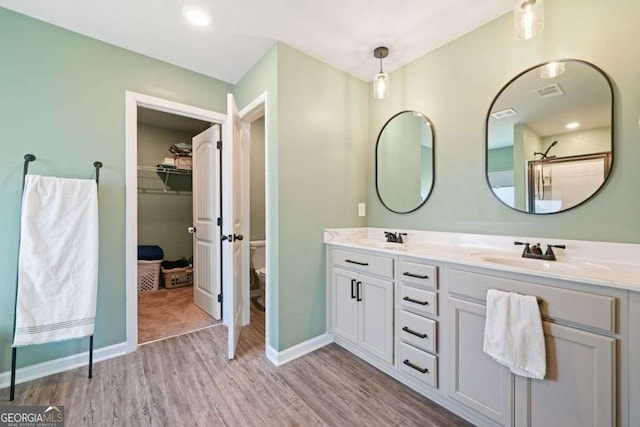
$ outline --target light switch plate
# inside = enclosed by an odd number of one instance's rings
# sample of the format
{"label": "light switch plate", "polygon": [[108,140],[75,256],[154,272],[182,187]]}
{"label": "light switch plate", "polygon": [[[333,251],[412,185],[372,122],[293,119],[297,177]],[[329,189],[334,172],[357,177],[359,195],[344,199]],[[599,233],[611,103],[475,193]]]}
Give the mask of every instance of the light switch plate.
{"label": "light switch plate", "polygon": [[361,218],[362,217],[366,216],[366,208],[365,203],[359,203],[358,206],[358,214]]}

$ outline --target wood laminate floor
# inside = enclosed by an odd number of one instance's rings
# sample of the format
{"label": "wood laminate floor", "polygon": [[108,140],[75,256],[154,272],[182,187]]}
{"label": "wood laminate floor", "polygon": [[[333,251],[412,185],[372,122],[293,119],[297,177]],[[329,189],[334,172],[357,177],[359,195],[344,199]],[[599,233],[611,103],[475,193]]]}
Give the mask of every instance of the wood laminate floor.
{"label": "wood laminate floor", "polygon": [[[222,325],[148,344],[132,354],[94,364],[94,379],[86,379],[86,367],[17,385],[15,404],[65,405],[67,426],[332,426],[449,426],[468,425],[465,421],[402,385],[335,344],[330,345],[278,368],[271,365],[264,355],[264,313],[251,305],[251,326],[243,328],[235,360],[227,361],[226,337],[227,329]],[[0,390],[0,405],[8,405],[9,388]]]}
{"label": "wood laminate floor", "polygon": [[211,326],[220,323],[194,304],[193,297],[194,290],[193,286],[171,289],[162,288],[155,291],[143,292],[138,294],[138,343],[144,343]]}

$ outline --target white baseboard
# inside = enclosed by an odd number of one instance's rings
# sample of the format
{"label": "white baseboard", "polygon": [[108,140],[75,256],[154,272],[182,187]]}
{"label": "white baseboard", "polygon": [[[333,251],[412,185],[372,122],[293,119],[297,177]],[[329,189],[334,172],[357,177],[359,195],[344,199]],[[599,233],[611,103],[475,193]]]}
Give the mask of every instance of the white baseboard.
{"label": "white baseboard", "polygon": [[272,347],[268,345],[267,345],[265,350],[265,354],[267,358],[273,365],[278,366],[278,352]]}
{"label": "white baseboard", "polygon": [[[89,351],[21,368],[16,370],[16,384],[22,383],[43,377],[88,365]],[[111,346],[99,348],[94,350],[93,363],[127,354],[127,345],[125,341]],[[11,372],[8,371],[0,373],[0,388],[10,387]],[[20,348],[18,348],[18,360],[20,356]]]}
{"label": "white baseboard", "polygon": [[265,353],[269,361],[276,366],[280,366],[293,360],[305,355],[329,344],[333,342],[334,340],[332,335],[328,333],[323,334],[296,345],[279,352],[270,346],[267,346]]}

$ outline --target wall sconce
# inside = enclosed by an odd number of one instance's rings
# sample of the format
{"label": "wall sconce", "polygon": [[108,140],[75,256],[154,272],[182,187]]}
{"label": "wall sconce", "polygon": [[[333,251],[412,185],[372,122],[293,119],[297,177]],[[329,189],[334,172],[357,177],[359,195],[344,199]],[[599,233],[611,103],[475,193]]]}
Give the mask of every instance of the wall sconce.
{"label": "wall sconce", "polygon": [[373,95],[375,99],[383,99],[389,95],[389,85],[390,87],[389,77],[382,69],[382,59],[387,57],[389,52],[388,47],[377,47],[373,53],[375,58],[380,59],[380,72],[374,76],[373,85]]}
{"label": "wall sconce", "polygon": [[543,0],[518,0],[514,10],[515,36],[516,40],[526,40],[531,38],[540,33],[544,28],[544,13]]}

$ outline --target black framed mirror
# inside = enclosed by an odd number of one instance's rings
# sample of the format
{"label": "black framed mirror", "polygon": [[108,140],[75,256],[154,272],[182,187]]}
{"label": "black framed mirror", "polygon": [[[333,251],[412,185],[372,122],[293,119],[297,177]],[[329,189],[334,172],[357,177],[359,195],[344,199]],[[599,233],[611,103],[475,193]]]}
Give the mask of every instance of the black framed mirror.
{"label": "black framed mirror", "polygon": [[377,195],[382,204],[392,212],[404,214],[412,212],[418,209],[426,202],[432,191],[434,179],[434,156],[435,136],[432,123],[424,114],[414,111],[402,111],[391,117],[382,128],[378,136],[376,146],[376,167],[375,174]]}
{"label": "black framed mirror", "polygon": [[611,81],[599,67],[581,60],[568,59],[541,64],[527,69],[508,82],[495,97],[489,109],[486,120],[485,157],[486,177],[493,194],[504,204],[513,209],[530,214],[552,214],[575,208],[591,198],[600,191],[609,177],[613,160],[614,112],[614,96]]}

